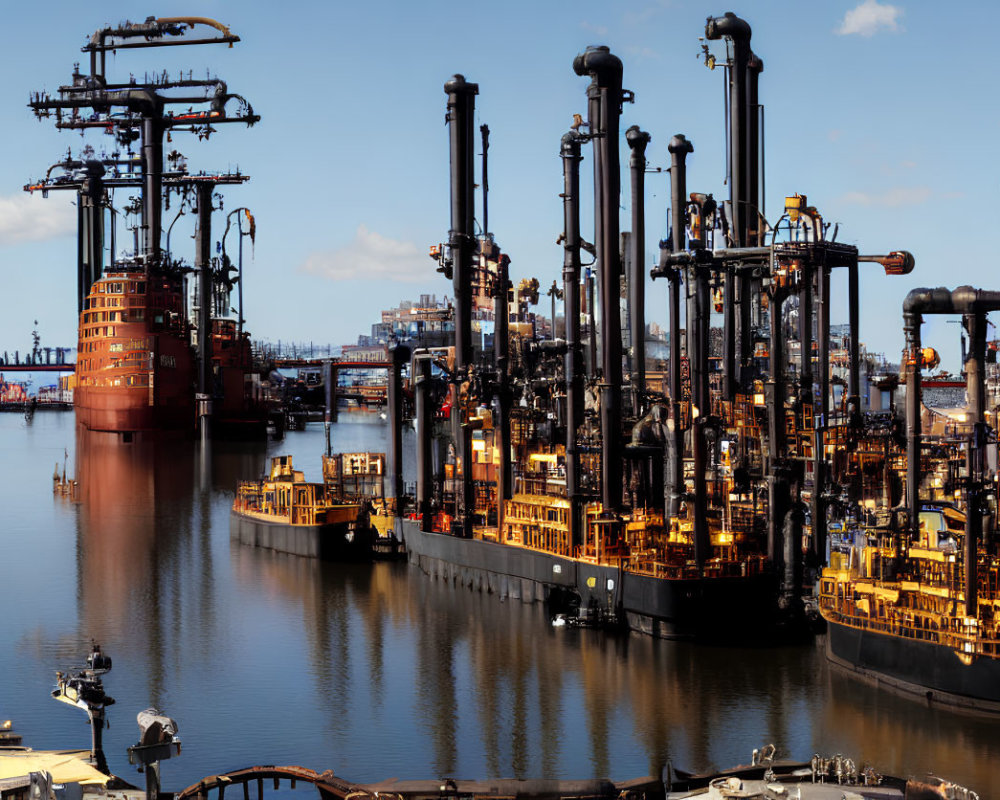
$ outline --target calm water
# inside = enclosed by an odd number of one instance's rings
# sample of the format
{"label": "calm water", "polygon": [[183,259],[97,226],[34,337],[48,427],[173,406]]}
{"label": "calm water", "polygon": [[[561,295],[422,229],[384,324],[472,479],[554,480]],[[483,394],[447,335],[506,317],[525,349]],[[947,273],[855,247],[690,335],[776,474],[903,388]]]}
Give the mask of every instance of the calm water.
{"label": "calm water", "polygon": [[[629,778],[658,772],[667,761],[688,770],[746,762],[753,748],[774,741],[782,755],[802,759],[842,752],[892,774],[942,773],[990,797],[1000,797],[1000,722],[965,717],[876,691],[828,668],[819,646],[763,650],[714,648],[550,627],[541,607],[506,602],[432,581],[404,564],[341,567],[230,544],[227,518],[235,482],[263,473],[269,455],[290,452],[308,479],[319,479],[323,425],[264,446],[215,444],[207,454],[192,444],[117,445],[95,436],[77,438],[71,413],[38,413],[30,425],[18,414],[0,414],[0,719],[12,718],[28,745],[38,748],[88,747],[90,737],[84,714],[50,699],[54,670],[80,664],[92,637],[101,642],[115,661],[104,687],[116,700],[104,743],[112,770],[140,784],[124,750],[138,739],[135,713],[153,704],[178,721],[184,753],[163,766],[163,787],[178,790],[206,776],[254,764],[298,764],[360,781],[388,778],[517,776]],[[333,426],[336,449],[384,449],[385,424],[366,414]],[[51,475],[65,457],[82,490],[77,504],[52,498]]]}

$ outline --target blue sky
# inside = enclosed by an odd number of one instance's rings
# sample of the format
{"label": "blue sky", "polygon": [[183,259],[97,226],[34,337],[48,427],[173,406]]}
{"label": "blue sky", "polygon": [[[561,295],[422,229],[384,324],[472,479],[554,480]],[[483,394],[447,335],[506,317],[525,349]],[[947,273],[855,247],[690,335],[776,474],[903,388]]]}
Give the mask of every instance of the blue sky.
{"label": "blue sky", "polygon": [[[723,70],[709,71],[698,56],[705,18],[733,10],[753,26],[752,47],[766,63],[759,90],[766,109],[767,212],[776,220],[785,194],[802,193],[840,230],[838,238],[870,253],[909,248],[918,266],[908,277],[886,277],[872,264],[862,277],[862,341],[895,359],[902,347],[900,301],[912,287],[969,284],[1000,289],[994,256],[980,246],[993,225],[998,174],[992,149],[1000,136],[996,83],[1000,76],[989,32],[1000,29],[1000,5],[983,2],[754,2],[730,6],[691,0],[446,2],[163,2],[156,6],[125,2],[82,3],[59,1],[20,5],[6,14],[6,78],[0,87],[7,155],[0,165],[0,250],[6,301],[0,320],[0,350],[27,349],[36,318],[44,345],[75,345],[75,211],[67,193],[27,199],[20,187],[85,140],[36,120],[26,106],[29,91],[67,83],[87,36],[109,22],[189,14],[215,17],[244,39],[234,47],[123,51],[108,64],[111,77],[156,70],[209,69],[250,100],[263,119],[256,127],[222,126],[207,144],[179,134],[173,141],[194,170],[240,166],[253,180],[226,192],[226,210],[248,205],[258,222],[254,259],[246,262],[245,304],[248,330],[262,339],[349,343],[378,319],[379,310],[422,293],[452,294],[426,251],[446,238],[449,222],[444,82],[456,71],[480,84],[476,123],[491,126],[489,225],[511,260],[512,276],[537,277],[544,288],[561,275],[561,166],[557,148],[575,113],[585,113],[587,80],[572,73],[573,57],[591,44],[607,44],[624,62],[624,87],[635,91],[635,104],[626,105],[621,128],[637,123],[653,137],[646,154],[651,167],[667,165],[669,137],[682,132],[695,144],[689,162],[689,189],[724,195]],[[647,250],[651,264],[664,229],[670,182],[664,173],[647,175]],[[938,319],[925,327],[925,338],[957,369],[957,327]],[[649,284],[647,319],[666,325],[664,284]],[[173,229],[172,250],[192,256],[193,219],[186,217]],[[835,293],[833,321],[846,320],[846,296]],[[622,224],[629,227],[628,196],[623,192]],[[111,140],[93,133],[86,139],[100,148]],[[588,214],[583,236],[593,238]],[[591,176],[589,152],[582,173]]]}

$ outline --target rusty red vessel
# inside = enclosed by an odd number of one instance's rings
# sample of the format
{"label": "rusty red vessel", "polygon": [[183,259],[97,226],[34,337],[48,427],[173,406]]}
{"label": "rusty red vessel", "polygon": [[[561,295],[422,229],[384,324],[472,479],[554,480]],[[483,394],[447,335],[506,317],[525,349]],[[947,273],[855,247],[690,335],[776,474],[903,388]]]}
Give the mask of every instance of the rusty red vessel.
{"label": "rusty red vessel", "polygon": [[80,316],[75,401],[77,421],[89,430],[128,433],[145,431],[194,429],[194,407],[195,360],[190,342],[190,330],[184,314],[181,279],[167,274],[155,274],[143,267],[125,267],[118,265],[92,284]]}

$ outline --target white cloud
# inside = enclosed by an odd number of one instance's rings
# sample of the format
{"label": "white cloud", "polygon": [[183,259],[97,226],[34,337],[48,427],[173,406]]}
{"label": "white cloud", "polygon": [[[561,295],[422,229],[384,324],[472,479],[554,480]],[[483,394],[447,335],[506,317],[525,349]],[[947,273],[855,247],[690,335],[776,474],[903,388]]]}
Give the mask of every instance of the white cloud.
{"label": "white cloud", "polygon": [[898,19],[903,13],[902,9],[894,5],[880,3],[876,0],[866,0],[846,13],[841,25],[836,31],[839,35],[847,35],[856,34],[867,37],[871,37],[881,29],[892,31],[899,31]]}
{"label": "white cloud", "polygon": [[316,274],[332,280],[389,280],[414,283],[427,281],[435,268],[426,250],[420,249],[415,243],[393,240],[370,230],[362,223],[358,228],[354,239],[343,247],[330,251],[320,251],[310,254],[301,266],[300,271]]}
{"label": "white cloud", "polygon": [[0,246],[24,242],[40,241],[74,234],[76,229],[74,206],[67,202],[70,196],[67,192],[58,192],[46,199],[37,192],[33,194],[22,193],[0,197]]}
{"label": "white cloud", "polygon": [[627,53],[630,56],[641,59],[660,60],[662,56],[660,53],[652,48],[643,46],[630,46],[625,48]]}
{"label": "white cloud", "polygon": [[896,207],[918,205],[927,201],[931,195],[931,190],[927,187],[895,187],[880,193],[850,192],[842,196],[842,201],[848,204],[867,206]]}
{"label": "white cloud", "polygon": [[607,36],[608,32],[608,28],[603,25],[597,25],[584,21],[579,24],[581,28],[602,37]]}

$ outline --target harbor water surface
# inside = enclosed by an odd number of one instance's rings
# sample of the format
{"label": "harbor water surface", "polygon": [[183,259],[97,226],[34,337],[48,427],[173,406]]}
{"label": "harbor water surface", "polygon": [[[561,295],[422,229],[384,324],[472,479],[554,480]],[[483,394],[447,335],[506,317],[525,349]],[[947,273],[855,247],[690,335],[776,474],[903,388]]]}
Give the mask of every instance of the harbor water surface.
{"label": "harbor water surface", "polygon": [[[153,705],[177,720],[184,752],[163,766],[163,788],[176,791],[206,776],[256,764],[296,764],[363,782],[387,778],[590,777],[621,779],[659,773],[668,762],[685,770],[704,770],[748,762],[752,749],[773,741],[783,757],[800,759],[844,753],[885,773],[904,775],[942,774],[988,797],[1000,797],[1000,720],[960,715],[877,690],[827,666],[822,644],[774,648],[713,647],[552,626],[542,605],[507,601],[432,580],[407,564],[332,565],[230,543],[229,509],[237,481],[261,476],[271,455],[290,453],[309,479],[318,480],[325,439],[322,423],[267,444],[119,443],[112,437],[77,432],[72,412],[38,413],[28,422],[19,414],[0,414],[0,604],[0,720],[11,718],[27,744],[37,749],[88,748],[91,735],[83,714],[51,700],[55,671],[80,665],[93,638],[115,659],[104,688],[118,702],[109,709],[105,748],[112,770],[138,785],[143,780],[127,762],[126,748],[138,740],[135,713]],[[344,414],[333,428],[334,450],[384,450],[387,427],[378,414]],[[64,466],[80,483],[76,500],[52,496],[52,473]],[[412,439],[403,446],[412,460]]]}

